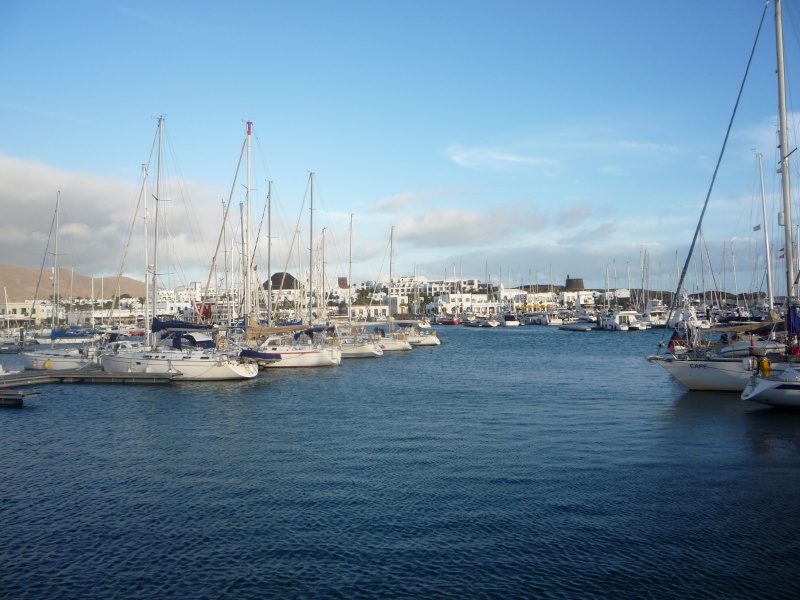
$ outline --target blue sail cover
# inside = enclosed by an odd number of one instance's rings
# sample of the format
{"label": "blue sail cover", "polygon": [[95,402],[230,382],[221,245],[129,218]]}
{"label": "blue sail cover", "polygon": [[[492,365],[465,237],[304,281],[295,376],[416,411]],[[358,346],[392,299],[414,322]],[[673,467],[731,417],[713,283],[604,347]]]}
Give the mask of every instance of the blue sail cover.
{"label": "blue sail cover", "polygon": [[787,311],[786,318],[787,337],[797,336],[800,329],[800,314],[798,314],[798,306],[790,305]]}
{"label": "blue sail cover", "polygon": [[315,333],[321,333],[330,329],[323,326],[316,326],[297,332],[294,336],[295,341],[301,336],[305,334],[306,335],[313,339]]}
{"label": "blue sail cover", "polygon": [[281,360],[281,356],[280,353],[265,353],[252,350],[243,350],[239,353],[241,358],[247,360],[252,360],[260,362],[269,363],[277,362]]}
{"label": "blue sail cover", "polygon": [[204,331],[213,329],[213,325],[207,324],[190,323],[190,322],[174,320],[163,321],[154,316],[152,323],[152,332],[167,331]]}
{"label": "blue sail cover", "polygon": [[51,330],[50,340],[63,339],[71,339],[82,340],[86,338],[88,334],[86,332],[78,331]]}

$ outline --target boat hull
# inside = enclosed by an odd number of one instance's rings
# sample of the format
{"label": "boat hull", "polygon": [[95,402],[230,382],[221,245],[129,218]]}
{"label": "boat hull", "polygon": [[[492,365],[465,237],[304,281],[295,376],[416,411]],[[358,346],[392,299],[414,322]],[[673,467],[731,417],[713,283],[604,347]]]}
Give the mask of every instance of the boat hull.
{"label": "boat hull", "polygon": [[[742,392],[745,388],[752,375],[754,363],[751,359],[719,358],[697,359],[678,359],[656,355],[647,357],[646,361],[658,364],[689,390],[708,391],[721,391]],[[772,370],[781,371],[786,368],[786,363],[772,363]]]}
{"label": "boat hull", "polygon": [[429,346],[438,346],[442,343],[436,335],[430,334],[432,335],[408,335],[407,338],[409,343],[414,347],[418,346],[422,347]]}
{"label": "boat hull", "polygon": [[741,395],[742,400],[750,401],[777,407],[800,408],[800,380],[795,370],[788,371],[769,378],[755,375],[749,379]]}
{"label": "boat hull", "polygon": [[339,366],[341,363],[342,354],[338,347],[332,346],[321,348],[310,348],[306,349],[290,347],[272,346],[267,347],[263,347],[261,351],[280,355],[280,360],[270,364],[262,365],[262,368],[305,368]]}
{"label": "boat hull", "polygon": [[60,350],[54,350],[41,350],[19,353],[23,363],[24,370],[49,370],[53,371],[64,370],[72,370],[84,368],[91,366],[99,366],[98,356],[92,355],[88,355],[84,352],[78,349]]}
{"label": "boat hull", "polygon": [[341,343],[341,356],[343,359],[348,358],[376,358],[383,355],[383,351],[377,343]]}
{"label": "boat hull", "polygon": [[100,361],[104,370],[111,373],[174,373],[173,380],[202,381],[248,379],[258,375],[258,366],[253,363],[232,359],[224,354],[215,355],[202,352],[189,352],[165,350],[156,352],[107,354],[101,355]]}
{"label": "boat hull", "polygon": [[404,339],[390,338],[382,338],[379,342],[379,346],[384,352],[393,351],[408,351],[413,349],[410,343]]}

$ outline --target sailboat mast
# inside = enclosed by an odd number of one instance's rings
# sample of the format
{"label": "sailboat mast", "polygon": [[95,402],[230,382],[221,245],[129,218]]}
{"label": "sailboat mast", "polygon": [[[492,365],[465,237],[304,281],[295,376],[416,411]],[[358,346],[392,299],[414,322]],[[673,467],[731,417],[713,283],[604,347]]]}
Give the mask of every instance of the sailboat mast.
{"label": "sailboat mast", "polygon": [[[148,270],[149,261],[147,232],[148,226],[147,193],[147,169],[146,164],[142,164],[142,189],[141,194],[143,209],[143,227],[145,274]],[[150,316],[148,299],[149,297],[149,279],[145,276],[144,314],[144,320],[145,324],[150,323]],[[94,305],[92,301],[92,325],[94,325]],[[92,288],[92,296],[93,294],[93,286]]]}
{"label": "sailboat mast", "polygon": [[268,240],[267,255],[267,270],[268,282],[267,286],[268,292],[268,305],[267,324],[270,328],[272,325],[272,285],[271,262],[271,258],[272,238],[271,233],[272,209],[272,181],[268,181],[268,231],[267,236]]}
{"label": "sailboat mast", "polygon": [[787,299],[787,308],[789,302],[794,296],[794,281],[793,272],[794,268],[791,207],[790,177],[789,170],[789,150],[786,108],[785,75],[782,18],[782,0],[775,0],[776,41],[778,84],[781,165],[780,169],[781,175],[783,202],[783,225],[785,232],[785,253],[787,285],[786,295]]}
{"label": "sailboat mast", "polygon": [[313,223],[314,198],[313,194],[314,190],[314,173],[310,172],[310,220],[309,243],[309,325],[313,323],[313,292],[314,288],[313,283],[313,272],[314,268],[313,263],[313,234],[314,236]]}
{"label": "sailboat mast", "polygon": [[[154,246],[153,259],[152,292],[153,320],[157,315],[157,308],[158,288],[157,283],[158,261],[159,206],[160,196],[160,188],[162,164],[163,126],[164,116],[158,118],[158,149],[155,204]],[[152,321],[147,323],[147,329],[149,342],[152,347],[156,347],[156,336],[152,331]]]}
{"label": "sailboat mast", "polygon": [[324,321],[327,317],[327,300],[325,286],[325,241],[327,228],[323,227],[321,233],[322,233],[321,252],[321,301],[322,299],[321,315]]}
{"label": "sailboat mast", "polygon": [[247,121],[247,173],[246,196],[246,206],[244,239],[245,267],[245,315],[250,318],[252,311],[252,277],[250,237],[251,219],[251,153],[252,143],[251,138],[252,126],[252,122]]}
{"label": "sailboat mast", "polygon": [[392,273],[393,251],[393,233],[394,227],[392,224],[390,231],[390,249],[389,272],[389,287],[391,290],[392,280]]}
{"label": "sailboat mast", "polygon": [[389,272],[389,284],[387,290],[388,294],[387,295],[389,310],[390,323],[392,320],[392,298],[391,294],[392,288],[392,273],[393,251],[393,235],[394,225],[392,225],[390,231],[390,249]]}
{"label": "sailboat mast", "polygon": [[353,215],[351,212],[350,219],[349,251],[349,260],[348,283],[348,325],[352,325],[352,246],[353,224]]}
{"label": "sailboat mast", "polygon": [[57,328],[58,300],[58,240],[59,218],[60,189],[57,194],[55,217],[54,257],[53,288],[53,303],[52,326],[53,331]]}
{"label": "sailboat mast", "polygon": [[759,165],[760,179],[762,202],[762,211],[765,246],[765,258],[767,274],[768,308],[771,314],[774,306],[774,298],[773,279],[770,254],[770,248],[767,221],[767,215],[763,174],[763,158],[761,154],[757,153]]}

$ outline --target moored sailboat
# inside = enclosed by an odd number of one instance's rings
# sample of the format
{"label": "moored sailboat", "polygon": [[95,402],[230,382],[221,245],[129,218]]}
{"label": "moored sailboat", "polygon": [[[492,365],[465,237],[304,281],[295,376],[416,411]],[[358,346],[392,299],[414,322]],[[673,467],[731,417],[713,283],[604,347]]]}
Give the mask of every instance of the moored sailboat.
{"label": "moored sailboat", "polygon": [[[153,319],[148,324],[147,336],[149,347],[144,349],[128,350],[101,353],[100,362],[105,371],[113,373],[173,373],[175,380],[233,380],[254,378],[258,373],[257,365],[230,354],[228,350],[217,348],[212,339],[203,339],[199,336],[187,336],[186,332],[203,333],[213,333],[213,326],[182,322],[162,322],[155,316],[158,297],[158,228],[163,131],[163,117],[159,117],[157,134],[158,138],[158,164],[156,190],[156,201],[152,283]],[[168,333],[167,339],[172,341],[170,346],[161,345],[158,334],[161,330]]]}
{"label": "moored sailboat", "polygon": [[[773,312],[769,321],[734,327],[714,328],[698,319],[677,317],[676,302],[681,297],[680,293],[693,251],[701,230],[701,226],[714,182],[714,178],[711,183],[669,313],[667,328],[677,330],[667,347],[662,338],[661,349],[668,348],[670,355],[657,354],[646,357],[647,362],[658,364],[689,389],[698,390],[743,391],[751,379],[752,366],[765,363],[768,347],[758,348],[753,337],[753,349],[747,351],[748,356],[736,358],[736,354],[741,352],[741,347],[734,346],[733,338],[759,330],[768,330],[778,322]],[[793,284],[791,272],[793,261],[790,223],[788,165],[784,84],[783,75],[783,49],[780,0],[775,5],[776,40],[778,60],[778,87],[781,134],[781,167],[785,216],[787,280],[787,296],[791,297]],[[701,329],[706,329],[708,333],[715,332],[726,337],[726,343],[716,348],[709,342],[709,338],[702,339],[699,334]],[[782,371],[788,367],[782,358],[773,365],[775,371]],[[679,352],[675,346],[678,342],[675,338],[679,332],[684,332],[684,340]],[[724,143],[717,164],[718,169],[725,149]],[[771,278],[768,271],[770,302],[772,293]],[[726,143],[733,123],[734,112],[729,124]],[[769,248],[765,225],[765,243]],[[770,346],[772,340],[767,340],[763,345]]]}

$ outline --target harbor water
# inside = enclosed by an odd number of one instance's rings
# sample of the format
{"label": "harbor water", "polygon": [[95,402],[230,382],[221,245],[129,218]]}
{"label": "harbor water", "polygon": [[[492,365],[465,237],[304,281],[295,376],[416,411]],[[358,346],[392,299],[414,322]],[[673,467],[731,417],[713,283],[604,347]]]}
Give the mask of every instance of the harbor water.
{"label": "harbor water", "polygon": [[[443,345],[348,362],[334,369],[273,369],[248,382],[155,385],[44,384],[22,409],[0,410],[0,598],[681,598],[800,598],[800,414],[742,402],[737,394],[688,392],[644,357],[656,350],[662,332],[569,332],[542,326],[483,329],[438,327]],[[2,355],[0,362],[9,370],[18,366],[18,356]]]}

